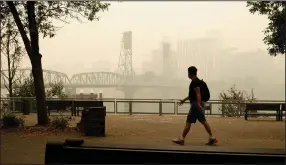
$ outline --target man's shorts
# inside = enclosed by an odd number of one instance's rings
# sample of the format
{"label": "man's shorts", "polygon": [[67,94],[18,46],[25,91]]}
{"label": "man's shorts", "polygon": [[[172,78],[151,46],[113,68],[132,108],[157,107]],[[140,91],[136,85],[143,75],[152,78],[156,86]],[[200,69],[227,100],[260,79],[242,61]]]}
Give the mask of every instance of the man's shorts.
{"label": "man's shorts", "polygon": [[190,123],[196,123],[196,119],[197,120],[202,123],[206,121],[205,115],[203,107],[204,107],[204,103],[201,104],[202,108],[203,109],[200,109],[198,108],[196,103],[195,102],[191,104],[191,107],[189,113],[187,117],[187,121],[185,122]]}

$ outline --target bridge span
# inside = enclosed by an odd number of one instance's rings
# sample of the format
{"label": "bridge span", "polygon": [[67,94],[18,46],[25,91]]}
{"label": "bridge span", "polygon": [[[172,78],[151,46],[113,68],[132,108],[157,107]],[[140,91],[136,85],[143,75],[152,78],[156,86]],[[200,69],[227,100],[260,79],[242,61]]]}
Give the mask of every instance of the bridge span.
{"label": "bridge span", "polygon": [[[161,77],[153,75],[136,75],[132,77],[126,77],[120,74],[112,72],[92,72],[75,74],[70,78],[64,73],[59,72],[50,70],[43,69],[43,76],[45,85],[47,88],[50,84],[62,82],[67,92],[71,94],[76,94],[76,89],[91,88],[115,88],[122,91],[126,96],[131,97],[136,90],[140,88],[160,88],[163,90],[167,88],[169,89],[172,88],[172,89],[177,88],[175,89],[181,88],[187,84],[186,81],[170,79],[166,80]],[[18,69],[15,76],[14,80],[17,80],[16,83],[20,83],[25,81],[25,79],[31,75],[31,69]],[[1,88],[5,88],[8,84],[8,71],[4,70],[1,76]]]}

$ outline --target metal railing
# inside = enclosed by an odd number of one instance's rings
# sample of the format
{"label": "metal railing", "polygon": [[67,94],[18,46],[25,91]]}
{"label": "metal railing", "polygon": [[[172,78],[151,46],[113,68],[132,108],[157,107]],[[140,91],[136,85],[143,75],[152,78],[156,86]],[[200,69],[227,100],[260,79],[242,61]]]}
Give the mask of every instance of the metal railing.
{"label": "metal railing", "polygon": [[[101,99],[106,107],[107,113],[120,114],[130,114],[128,115],[137,114],[147,114],[168,115],[184,115],[188,113],[190,108],[190,103],[188,102],[182,106],[178,106],[179,99],[133,99],[105,98]],[[1,98],[1,102],[0,106],[1,110],[1,113],[6,112],[16,113],[22,112],[23,104],[21,104],[24,99],[29,105],[30,113],[36,113],[35,98],[33,97],[18,98],[14,97],[15,98]],[[215,116],[225,116],[223,109],[223,104],[233,105],[237,108],[243,108],[247,102],[240,102],[236,100],[228,101],[229,102],[224,102],[220,100],[211,100],[205,104],[205,114]],[[285,104],[285,101],[281,100],[256,100],[255,103],[272,103]],[[68,98],[67,100],[84,100],[77,98]],[[239,116],[242,116],[241,112],[244,112],[239,109]],[[49,100],[59,100],[57,99],[46,99]],[[86,100],[96,100],[94,99],[83,99]]]}

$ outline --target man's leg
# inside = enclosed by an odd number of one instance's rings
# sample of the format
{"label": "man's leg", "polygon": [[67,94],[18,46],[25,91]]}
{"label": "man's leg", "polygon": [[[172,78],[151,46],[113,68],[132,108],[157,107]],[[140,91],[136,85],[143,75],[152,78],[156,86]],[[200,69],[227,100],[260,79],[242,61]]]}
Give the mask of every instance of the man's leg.
{"label": "man's leg", "polygon": [[182,136],[176,139],[173,139],[172,141],[177,144],[184,145],[184,142],[186,137],[189,132],[191,127],[191,123],[196,123],[197,118],[196,117],[196,113],[195,115],[194,111],[190,110],[189,114],[188,114],[185,126],[183,130]]}
{"label": "man's leg", "polygon": [[212,133],[211,128],[208,122],[206,120],[203,122],[201,122],[203,125],[205,129],[211,138],[212,135],[213,137]]}
{"label": "man's leg", "polygon": [[211,129],[211,128],[205,117],[204,111],[202,108],[201,110],[197,110],[199,111],[198,115],[198,119],[200,123],[202,123],[205,129],[209,135],[209,140],[207,144],[211,145],[217,143],[218,141],[213,135]]}
{"label": "man's leg", "polygon": [[185,139],[185,138],[189,132],[191,127],[191,123],[186,122],[186,124],[183,131],[182,138]]}

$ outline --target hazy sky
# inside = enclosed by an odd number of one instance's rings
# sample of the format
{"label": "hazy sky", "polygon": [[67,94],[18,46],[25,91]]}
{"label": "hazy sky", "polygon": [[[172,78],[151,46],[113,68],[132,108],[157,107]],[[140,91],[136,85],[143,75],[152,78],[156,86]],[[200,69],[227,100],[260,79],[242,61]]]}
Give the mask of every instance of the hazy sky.
{"label": "hazy sky", "polygon": [[[40,39],[40,51],[43,55],[43,68],[64,72],[70,75],[82,72],[100,71],[100,68],[108,68],[110,72],[116,70],[119,57],[122,35],[124,31],[133,31],[133,65],[137,73],[141,72],[142,62],[151,60],[152,50],[157,49],[164,36],[175,43],[180,39],[191,39],[209,36],[214,36],[218,38],[222,41],[225,48],[230,48],[235,47],[242,51],[250,51],[267,48],[262,41],[263,37],[263,29],[267,26],[268,22],[267,18],[263,16],[250,14],[245,2],[164,2],[144,2],[112,2],[109,11],[100,14],[100,20],[96,22],[89,22],[81,23],[73,21],[58,31],[56,37],[49,39]],[[269,59],[277,63],[279,67],[284,69],[285,64],[283,56],[274,59],[269,57]],[[22,66],[31,66],[27,58]]]}

